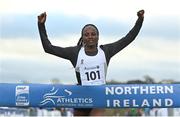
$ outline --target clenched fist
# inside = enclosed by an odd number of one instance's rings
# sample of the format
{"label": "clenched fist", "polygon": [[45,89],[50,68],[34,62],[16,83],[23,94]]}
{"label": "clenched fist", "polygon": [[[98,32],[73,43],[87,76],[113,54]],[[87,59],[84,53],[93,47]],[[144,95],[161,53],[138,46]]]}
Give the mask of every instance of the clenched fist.
{"label": "clenched fist", "polygon": [[41,23],[45,23],[46,21],[46,15],[47,17],[46,12],[43,13],[41,13],[38,17],[38,22]]}
{"label": "clenched fist", "polygon": [[137,16],[140,17],[144,18],[142,17],[144,17],[144,12],[146,11],[143,10],[141,10],[137,12]]}

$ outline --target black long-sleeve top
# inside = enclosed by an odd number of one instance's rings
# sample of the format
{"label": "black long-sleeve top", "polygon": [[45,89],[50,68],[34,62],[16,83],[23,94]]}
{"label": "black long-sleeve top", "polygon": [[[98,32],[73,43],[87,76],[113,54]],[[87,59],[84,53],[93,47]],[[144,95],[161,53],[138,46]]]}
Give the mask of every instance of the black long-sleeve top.
{"label": "black long-sleeve top", "polygon": [[[81,48],[81,46],[76,45],[78,46],[65,47],[61,47],[52,45],[48,38],[48,35],[47,35],[44,23],[39,23],[38,21],[38,27],[40,36],[45,53],[46,52],[50,54],[52,54],[65,59],[70,60],[74,68],[75,68],[79,51]],[[142,26],[143,20],[143,18],[141,17],[139,17],[136,22],[134,26],[129,32],[126,36],[113,43],[102,45],[100,45],[100,48],[104,51],[106,58],[107,65],[109,64],[111,57],[112,57],[128,45],[135,39],[139,32]],[[77,71],[76,74],[76,75],[78,83],[79,84],[81,85],[80,75]]]}

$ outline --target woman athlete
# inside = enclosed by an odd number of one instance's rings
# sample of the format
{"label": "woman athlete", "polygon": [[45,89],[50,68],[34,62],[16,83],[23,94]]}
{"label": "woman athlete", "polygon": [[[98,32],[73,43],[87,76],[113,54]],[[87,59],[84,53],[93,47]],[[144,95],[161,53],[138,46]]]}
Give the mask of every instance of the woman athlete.
{"label": "woman athlete", "polygon": [[[137,12],[137,14],[138,18],[135,24],[135,25],[129,32],[126,36],[113,43],[102,45],[98,45],[99,36],[99,32],[96,26],[92,24],[88,24],[83,27],[81,34],[81,36],[77,45],[76,46],[66,47],[61,47],[52,45],[48,38],[45,27],[46,18],[46,14],[45,12],[39,15],[38,18],[38,27],[40,36],[45,53],[46,52],[65,59],[70,60],[70,61],[75,69],[78,85],[102,85],[106,84],[106,77],[107,67],[109,63],[111,58],[120,51],[133,41],[139,32],[141,28],[143,22],[144,16],[144,10],[141,10]],[[104,112],[104,109],[100,109],[96,108],[94,109],[75,109],[74,114],[76,116],[89,116],[87,115],[94,116],[102,116]]]}

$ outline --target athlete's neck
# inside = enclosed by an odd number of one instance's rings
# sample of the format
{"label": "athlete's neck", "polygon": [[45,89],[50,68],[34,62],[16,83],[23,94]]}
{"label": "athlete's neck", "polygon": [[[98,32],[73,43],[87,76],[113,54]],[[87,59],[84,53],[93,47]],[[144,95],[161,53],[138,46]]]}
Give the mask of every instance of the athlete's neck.
{"label": "athlete's neck", "polygon": [[85,53],[90,56],[93,56],[97,54],[98,50],[97,51],[97,46],[85,46]]}

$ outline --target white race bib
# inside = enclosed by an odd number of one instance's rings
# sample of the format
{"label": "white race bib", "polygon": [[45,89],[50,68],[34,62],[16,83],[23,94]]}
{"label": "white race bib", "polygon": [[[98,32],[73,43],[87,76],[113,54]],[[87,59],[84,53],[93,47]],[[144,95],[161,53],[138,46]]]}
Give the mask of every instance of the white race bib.
{"label": "white race bib", "polygon": [[89,64],[81,64],[79,71],[80,69],[80,73],[82,85],[100,85],[105,84],[105,64],[101,63],[103,64],[93,64],[95,65]]}

